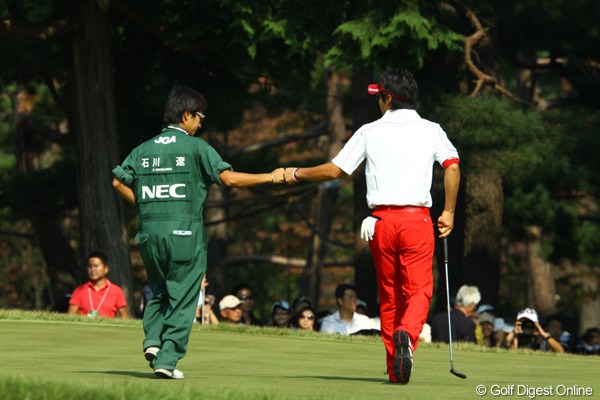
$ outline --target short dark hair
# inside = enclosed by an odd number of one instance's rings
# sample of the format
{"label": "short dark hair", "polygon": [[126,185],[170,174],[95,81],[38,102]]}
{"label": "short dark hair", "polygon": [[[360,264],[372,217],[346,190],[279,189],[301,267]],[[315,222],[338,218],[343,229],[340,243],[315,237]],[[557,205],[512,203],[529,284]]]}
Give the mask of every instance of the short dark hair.
{"label": "short dark hair", "polygon": [[188,112],[191,113],[200,112],[204,113],[207,108],[207,102],[205,97],[193,89],[182,86],[174,86],[170,92],[167,99],[164,111],[163,122],[163,128],[171,124],[178,124],[182,121],[184,112]]}
{"label": "short dark hair", "polygon": [[89,261],[90,258],[97,258],[101,259],[101,260],[104,265],[108,265],[108,257],[103,253],[99,251],[92,251],[88,256],[86,260],[87,261]]}
{"label": "short dark hair", "polygon": [[582,338],[586,341],[590,340],[594,334],[596,334],[600,335],[600,329],[598,328],[589,328],[585,333]]}
{"label": "short dark hair", "polygon": [[337,300],[338,299],[343,298],[344,295],[346,290],[352,290],[356,292],[356,288],[353,285],[349,284],[340,284],[336,289],[335,295]]}
{"label": "short dark hair", "polygon": [[248,284],[244,283],[238,283],[232,288],[231,293],[231,294],[236,296],[237,297],[238,292],[242,290],[243,289],[247,289],[254,293],[250,286]]}
{"label": "short dark hair", "polygon": [[400,68],[396,69],[388,70],[379,77],[378,84],[383,87],[386,91],[395,95],[401,96],[407,99],[403,100],[392,98],[391,109],[415,109],[418,93],[418,85],[412,74],[407,70]]}

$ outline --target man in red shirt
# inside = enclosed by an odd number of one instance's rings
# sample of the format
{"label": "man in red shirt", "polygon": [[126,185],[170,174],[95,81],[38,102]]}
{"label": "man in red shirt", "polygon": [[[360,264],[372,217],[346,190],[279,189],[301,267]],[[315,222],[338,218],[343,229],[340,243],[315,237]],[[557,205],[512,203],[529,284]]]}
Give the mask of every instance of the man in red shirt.
{"label": "man in red shirt", "polygon": [[87,257],[88,273],[91,280],[75,288],[70,300],[69,305],[68,313],[73,315],[77,313],[91,317],[99,316],[109,318],[115,318],[117,312],[121,318],[128,318],[127,304],[122,289],[107,279],[109,268],[106,255],[100,252],[93,252]]}

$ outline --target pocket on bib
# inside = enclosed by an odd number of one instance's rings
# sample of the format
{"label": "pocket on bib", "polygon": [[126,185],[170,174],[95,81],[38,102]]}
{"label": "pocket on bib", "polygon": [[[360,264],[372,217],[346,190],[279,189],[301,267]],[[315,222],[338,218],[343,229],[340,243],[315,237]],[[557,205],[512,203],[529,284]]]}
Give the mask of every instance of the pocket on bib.
{"label": "pocket on bib", "polygon": [[135,240],[139,246],[140,245],[145,243],[148,241],[149,235],[148,233],[140,231],[139,233],[138,231],[135,237]]}
{"label": "pocket on bib", "polygon": [[172,262],[187,262],[191,261],[193,257],[194,243],[194,236],[192,230],[173,230],[171,238],[172,238]]}

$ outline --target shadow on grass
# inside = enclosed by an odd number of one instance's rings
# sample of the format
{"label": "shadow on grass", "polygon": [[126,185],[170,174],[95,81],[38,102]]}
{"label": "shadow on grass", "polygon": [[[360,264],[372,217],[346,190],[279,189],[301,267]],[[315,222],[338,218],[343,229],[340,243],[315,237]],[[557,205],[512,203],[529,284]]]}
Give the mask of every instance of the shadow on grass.
{"label": "shadow on grass", "polygon": [[289,376],[286,378],[299,379],[318,379],[332,381],[360,381],[367,382],[382,383],[387,384],[389,383],[385,377],[380,379],[376,378],[360,378],[354,377],[332,376]]}
{"label": "shadow on grass", "polygon": [[139,378],[162,379],[151,373],[146,373],[135,371],[75,371],[76,373],[89,374],[98,374],[98,373],[110,375],[115,375],[130,376]]}

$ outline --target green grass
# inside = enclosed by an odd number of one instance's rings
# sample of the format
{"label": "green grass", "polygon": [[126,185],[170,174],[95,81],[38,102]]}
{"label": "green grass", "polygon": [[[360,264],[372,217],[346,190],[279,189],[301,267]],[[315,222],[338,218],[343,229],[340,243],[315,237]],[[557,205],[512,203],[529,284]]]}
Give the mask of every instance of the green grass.
{"label": "green grass", "polygon": [[[449,373],[448,345],[422,345],[415,354],[415,365],[410,384],[406,386],[387,384],[384,349],[379,338],[342,338],[325,335],[270,329],[219,326],[213,327],[195,327],[190,338],[188,354],[177,366],[187,375],[183,381],[156,379],[143,357],[141,346],[143,335],[140,321],[99,320],[48,313],[0,310],[0,336],[2,347],[0,362],[0,399],[195,399],[448,399],[464,399],[479,398],[475,392],[477,385],[484,385],[488,390],[494,385],[505,388],[515,385],[526,385],[531,388],[556,387],[563,384],[567,387],[591,388],[594,396],[560,396],[560,398],[592,398],[600,396],[600,384],[597,379],[600,358],[527,352],[492,351],[462,344],[454,347],[455,368],[469,376],[466,380],[458,379]],[[487,394],[482,398],[506,397]],[[525,394],[514,398],[531,398]]]}

